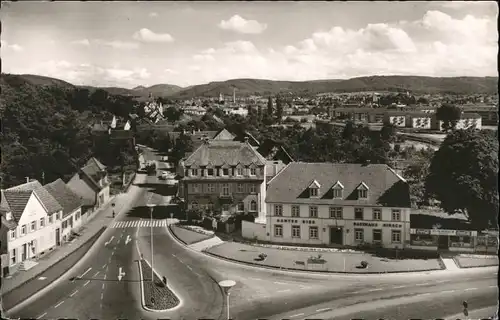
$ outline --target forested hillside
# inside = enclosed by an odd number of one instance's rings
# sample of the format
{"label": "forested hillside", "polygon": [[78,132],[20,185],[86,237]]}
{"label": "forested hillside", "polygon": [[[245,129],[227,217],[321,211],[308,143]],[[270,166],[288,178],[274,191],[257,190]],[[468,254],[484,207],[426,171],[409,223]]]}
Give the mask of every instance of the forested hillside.
{"label": "forested hillside", "polygon": [[[127,97],[109,95],[106,91],[97,90],[92,93],[87,90],[57,83],[40,85],[31,83],[21,76],[2,74],[1,79],[0,114],[3,130],[1,140],[2,162],[0,168],[3,189],[26,181],[26,176],[46,183],[62,177],[65,181],[76,172],[77,168],[83,165],[90,156],[96,156],[109,167],[121,166],[133,162],[134,151],[113,141],[104,147],[94,147],[90,125],[101,119],[111,119],[113,114],[126,118],[133,108],[133,101]],[[128,155],[121,158],[120,153]]]}

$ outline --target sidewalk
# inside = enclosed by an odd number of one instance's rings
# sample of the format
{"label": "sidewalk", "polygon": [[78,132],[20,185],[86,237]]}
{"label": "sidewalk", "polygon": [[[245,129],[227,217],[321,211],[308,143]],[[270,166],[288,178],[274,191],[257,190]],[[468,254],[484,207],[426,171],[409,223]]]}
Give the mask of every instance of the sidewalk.
{"label": "sidewalk", "polygon": [[115,202],[115,212],[120,213],[123,208],[128,204],[133,197],[130,193],[137,192],[132,185],[127,193],[114,196],[101,208],[92,214],[92,215],[79,232],[80,236],[68,243],[66,243],[43,256],[37,260],[38,264],[26,271],[18,271],[13,275],[3,279],[1,294],[5,294],[27,282],[35,278],[79,248],[85,243],[99,232],[103,226],[107,226],[112,220],[112,208],[111,204]]}

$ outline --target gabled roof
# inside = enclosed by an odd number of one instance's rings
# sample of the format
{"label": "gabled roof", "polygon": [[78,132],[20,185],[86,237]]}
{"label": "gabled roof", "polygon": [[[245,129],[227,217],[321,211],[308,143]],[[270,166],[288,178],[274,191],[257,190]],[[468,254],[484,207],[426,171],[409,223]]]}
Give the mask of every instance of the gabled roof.
{"label": "gabled roof", "polygon": [[104,174],[106,170],[106,167],[95,158],[93,157],[89,159],[84,167],[82,167],[80,171],[88,177],[92,183],[94,188],[96,188],[99,190],[103,189],[102,188],[98,182],[101,178],[101,174]]}
{"label": "gabled roof", "polygon": [[12,216],[15,221],[19,221],[30,198],[33,191],[17,190],[2,190],[2,211],[7,212],[11,211]]}
{"label": "gabled roof", "polygon": [[344,185],[339,181],[337,181],[332,187],[332,189],[344,189]]}
{"label": "gabled roof", "polygon": [[61,205],[63,209],[63,218],[70,214],[83,205],[83,202],[78,195],[77,195],[66,185],[62,179],[58,179],[53,182],[49,183],[44,186],[47,190]]}
{"label": "gabled roof", "polygon": [[14,187],[8,189],[5,191],[21,191],[28,192],[34,191],[42,204],[47,210],[49,215],[62,210],[63,208],[53,196],[41,185],[39,181],[34,180],[27,183]]}
{"label": "gabled roof", "polygon": [[316,181],[318,180],[314,180],[309,184],[308,188],[318,188],[318,189],[322,186]]}
{"label": "gabled roof", "polygon": [[[292,162],[270,181],[267,192],[266,202],[275,203],[333,204],[354,205],[378,205],[398,207],[410,207],[409,189],[407,183],[391,170],[389,166],[380,164],[372,164],[368,165],[356,164],[317,163]],[[321,185],[318,192],[318,198],[310,199],[307,190],[312,178]],[[344,199],[333,199],[333,193],[332,188],[338,181],[342,181],[344,185]],[[370,190],[368,199],[358,200],[357,188],[362,182],[366,183]]]}
{"label": "gabled roof", "polygon": [[261,165],[266,165],[266,159],[261,156],[256,150],[254,150],[250,144],[235,141],[219,140],[210,140],[212,141],[207,141],[198,147],[183,163],[187,166],[205,166],[210,163],[214,166],[221,166],[225,164],[232,166],[236,166],[237,164],[248,165],[252,164]]}
{"label": "gabled roof", "polygon": [[357,187],[356,189],[359,190],[369,190],[369,187],[365,184],[367,183],[361,182]]}
{"label": "gabled roof", "polygon": [[225,128],[220,131],[216,135],[213,139],[216,140],[234,140],[235,138],[235,136],[226,129]]}

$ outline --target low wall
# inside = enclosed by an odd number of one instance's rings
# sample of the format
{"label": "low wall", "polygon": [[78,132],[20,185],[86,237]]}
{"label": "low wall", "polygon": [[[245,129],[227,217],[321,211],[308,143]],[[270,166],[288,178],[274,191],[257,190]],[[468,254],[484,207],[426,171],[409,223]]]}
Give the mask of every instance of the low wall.
{"label": "low wall", "polygon": [[252,240],[256,239],[258,240],[265,241],[267,240],[266,229],[266,224],[259,223],[255,223],[243,220],[241,229],[242,231],[242,237]]}

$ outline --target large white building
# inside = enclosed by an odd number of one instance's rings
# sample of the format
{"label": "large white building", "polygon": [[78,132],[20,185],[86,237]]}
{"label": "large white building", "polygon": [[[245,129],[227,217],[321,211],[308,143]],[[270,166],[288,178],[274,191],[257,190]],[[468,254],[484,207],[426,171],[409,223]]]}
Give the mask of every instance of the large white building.
{"label": "large white building", "polygon": [[4,275],[14,272],[19,269],[27,269],[34,264],[31,260],[61,244],[61,228],[62,214],[63,210],[61,206],[54,198],[38,181],[35,180],[9,189],[2,190],[1,212],[2,218],[2,230],[1,234],[2,248],[2,253],[6,253],[6,258],[8,265],[3,266],[2,272]]}
{"label": "large white building", "polygon": [[364,243],[377,244],[387,247],[406,247],[410,239],[410,201],[408,183],[387,165],[373,164],[369,165],[355,164],[313,163],[292,162],[269,182],[266,199],[267,217],[265,224],[243,222],[243,237],[286,244],[330,245],[335,246],[356,246]]}

